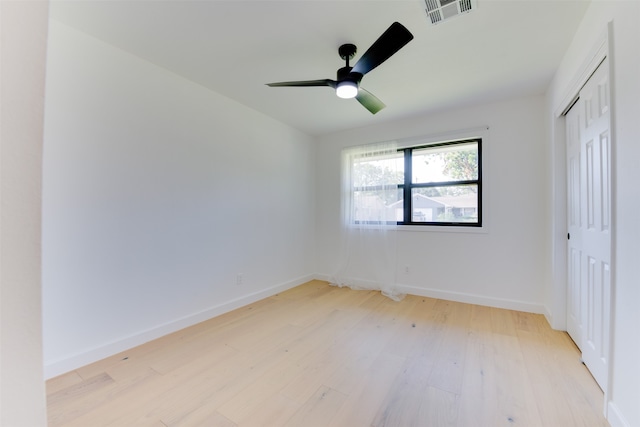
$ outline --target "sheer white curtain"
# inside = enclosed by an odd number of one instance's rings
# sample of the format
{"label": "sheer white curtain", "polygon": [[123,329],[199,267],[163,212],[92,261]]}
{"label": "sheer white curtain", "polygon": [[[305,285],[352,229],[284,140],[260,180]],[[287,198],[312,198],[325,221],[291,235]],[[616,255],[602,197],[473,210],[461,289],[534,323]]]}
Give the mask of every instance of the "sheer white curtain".
{"label": "sheer white curtain", "polygon": [[397,222],[402,213],[402,194],[397,185],[403,182],[403,154],[399,153],[395,142],[387,142],[348,148],[342,151],[342,199],[341,244],[339,265],[336,272],[330,279],[331,284],[341,287],[345,286],[355,289],[380,290],[384,295],[398,301],[405,296],[397,290]]}

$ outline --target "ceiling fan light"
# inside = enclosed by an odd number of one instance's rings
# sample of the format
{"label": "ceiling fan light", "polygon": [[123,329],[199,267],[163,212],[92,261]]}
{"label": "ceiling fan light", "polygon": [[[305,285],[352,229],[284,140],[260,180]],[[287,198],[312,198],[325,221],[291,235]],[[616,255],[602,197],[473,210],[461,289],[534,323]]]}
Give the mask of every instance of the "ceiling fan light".
{"label": "ceiling fan light", "polygon": [[337,96],[344,99],[348,99],[356,97],[358,91],[358,87],[356,83],[351,81],[344,81],[337,84],[336,91]]}

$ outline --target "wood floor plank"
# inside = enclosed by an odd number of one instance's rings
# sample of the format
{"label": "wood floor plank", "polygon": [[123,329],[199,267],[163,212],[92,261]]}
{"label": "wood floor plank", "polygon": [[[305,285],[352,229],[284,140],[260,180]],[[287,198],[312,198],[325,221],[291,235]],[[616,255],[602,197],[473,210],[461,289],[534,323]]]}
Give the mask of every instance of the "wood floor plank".
{"label": "wood floor plank", "polygon": [[436,355],[433,368],[428,380],[429,385],[438,389],[457,394],[462,392],[461,388],[464,370],[464,364],[469,333],[469,324],[471,316],[471,305],[458,303],[452,303],[448,305],[448,309],[445,328],[441,332],[441,338]]}
{"label": "wood floor plank", "polygon": [[[286,354],[281,357],[275,365],[271,367],[260,377],[219,406],[218,411],[225,416],[239,424],[243,424],[248,416],[259,410],[267,401],[271,399],[276,391],[279,395],[281,390],[297,377],[302,374],[303,368],[295,363],[293,355]],[[292,402],[293,399],[286,398]]]}
{"label": "wood floor plank", "polygon": [[405,425],[422,426],[455,427],[457,424],[457,419],[459,412],[459,395],[430,386],[426,388],[426,392],[422,397],[419,412],[412,424]]}
{"label": "wood floor plank", "polygon": [[46,382],[46,391],[47,395],[52,395],[57,392],[61,390],[66,389],[72,386],[84,381],[77,371],[73,371],[68,373],[67,373],[51,379]]}
{"label": "wood floor plank", "polygon": [[329,424],[345,401],[346,396],[343,394],[326,386],[321,386],[282,427],[298,427],[302,426],[309,427],[324,427]]}
{"label": "wood floor plank", "polygon": [[[153,373],[143,379],[137,380],[137,378],[112,384],[109,388],[105,388],[98,392],[88,393],[73,400],[73,402],[68,402],[63,406],[52,404],[48,404],[48,410],[49,426],[71,426],[75,425],[80,426],[87,425],[87,423],[99,421],[99,425],[108,425],[109,421],[109,417],[104,417],[101,415],[106,409],[107,413],[111,408],[118,408],[113,415],[119,415],[121,411],[127,411],[130,406],[131,399],[120,401],[120,396],[127,395],[130,390],[134,390],[138,387],[145,389],[146,382],[153,382],[153,379],[159,377],[157,374]],[[140,404],[140,396],[134,395],[137,396],[136,403]]]}
{"label": "wood floor plank", "polygon": [[489,341],[492,331],[491,312],[492,308],[484,306],[475,305],[471,305],[471,313],[469,321],[469,329],[473,335],[477,335],[481,337],[483,342]]}
{"label": "wood floor plank", "polygon": [[516,335],[516,330],[514,322],[513,312],[511,310],[507,310],[495,308],[491,308],[490,313],[492,328],[494,333],[504,334],[514,336]]}
{"label": "wood floor plank", "polygon": [[487,427],[514,426],[608,426],[602,414],[603,394],[580,360],[579,352],[566,333],[551,330],[541,315],[408,295],[402,302],[393,301],[376,292],[338,288],[321,281],[313,281],[97,362],[47,382],[48,419],[51,427],[151,426],[155,427],[192,426],[246,427],[319,426],[345,427],[374,426],[396,427],[425,426]]}
{"label": "wood floor plank", "polygon": [[113,379],[107,373],[103,373],[94,377],[72,385],[68,387],[53,393],[48,396],[48,403],[51,405],[60,405],[67,401],[73,400],[79,396],[82,396],[102,389],[114,383]]}
{"label": "wood floor plank", "polygon": [[164,375],[183,368],[185,360],[194,360],[200,358],[205,359],[209,365],[219,361],[223,361],[239,353],[237,350],[225,344],[224,339],[220,340],[212,340],[208,338],[204,338],[195,345],[191,345],[180,343],[172,345],[176,349],[168,354],[160,353],[146,359],[148,366],[157,372]]}
{"label": "wood floor plank", "polygon": [[358,375],[360,382],[348,395],[347,399],[329,426],[332,427],[355,426],[370,426],[372,423],[376,414],[388,395],[388,392],[399,372],[405,364],[405,359],[401,357],[385,353],[376,359],[366,371],[363,375]]}
{"label": "wood floor plank", "polygon": [[97,379],[101,379],[100,386],[83,387],[78,389],[74,386],[47,397],[48,405],[48,418],[50,426],[63,425],[71,425],[76,419],[84,417],[93,418],[100,407],[111,404],[117,396],[137,387],[143,388],[146,383],[160,376],[149,368],[135,373],[129,377],[115,382],[108,374],[104,373],[84,382],[91,383]]}
{"label": "wood floor plank", "polygon": [[464,376],[462,384],[463,393],[461,394],[458,421],[458,427],[473,426],[498,426],[502,425],[498,422],[499,415],[497,409],[497,402],[501,398],[498,387],[500,383],[496,367],[496,358],[494,346],[479,335],[471,335],[467,348],[467,354],[465,360]]}
{"label": "wood floor plank", "polygon": [[322,295],[332,292],[335,288],[327,285],[327,282],[319,280],[312,280],[308,282],[296,287],[287,290],[270,297],[277,300],[286,299],[299,302],[301,301],[315,299]]}
{"label": "wood floor plank", "polygon": [[413,426],[417,426],[421,425],[419,417],[422,403],[422,398],[426,393],[428,386],[428,379],[433,367],[433,360],[422,357],[416,357],[406,361],[394,382],[390,387],[386,397],[380,406],[371,425],[372,427]]}
{"label": "wood floor plank", "polygon": [[282,426],[286,424],[294,415],[298,411],[300,407],[298,403],[279,393],[273,394],[239,423],[237,427],[267,427]]}
{"label": "wood floor plank", "polygon": [[[408,352],[416,345],[416,338],[420,336],[421,330],[425,323],[425,318],[430,315],[430,309],[435,300],[430,300],[426,303],[426,299],[407,295],[401,304],[389,305],[386,301],[383,306],[388,314],[385,315],[392,318],[395,328],[392,332],[392,335],[385,346],[384,351],[391,354],[396,354],[402,357],[406,357]],[[374,312],[374,317],[385,313],[377,308]]]}
{"label": "wood floor plank", "polygon": [[237,427],[237,424],[233,422],[218,412],[207,406],[200,406],[183,418],[175,422],[171,423],[172,422],[165,423],[166,427],[200,427],[204,426],[211,427]]}
{"label": "wood floor plank", "polygon": [[496,423],[506,425],[544,425],[539,416],[539,407],[535,404],[536,400],[532,389],[529,385],[532,379],[526,368],[526,363],[519,340],[515,337],[501,334],[496,334],[493,345],[496,381],[495,387],[497,396]]}

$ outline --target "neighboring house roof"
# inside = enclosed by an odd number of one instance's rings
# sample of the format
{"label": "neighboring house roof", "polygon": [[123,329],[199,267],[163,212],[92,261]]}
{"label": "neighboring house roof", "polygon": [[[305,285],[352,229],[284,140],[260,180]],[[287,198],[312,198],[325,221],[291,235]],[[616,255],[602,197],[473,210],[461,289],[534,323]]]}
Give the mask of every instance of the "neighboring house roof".
{"label": "neighboring house roof", "polygon": [[[431,197],[420,194],[413,194],[413,208],[426,208],[430,209],[451,207],[460,208],[477,208],[477,196],[473,193],[457,196],[438,196]],[[391,207],[402,207],[403,201],[401,200],[388,206]]]}

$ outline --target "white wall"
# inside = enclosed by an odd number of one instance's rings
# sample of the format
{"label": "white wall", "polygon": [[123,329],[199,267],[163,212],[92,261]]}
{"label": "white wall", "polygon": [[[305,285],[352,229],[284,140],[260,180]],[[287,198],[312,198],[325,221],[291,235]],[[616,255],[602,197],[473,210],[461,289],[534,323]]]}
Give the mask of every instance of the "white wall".
{"label": "white wall", "polygon": [[[564,59],[549,89],[547,115],[551,129],[551,153],[562,153],[564,141],[563,133],[556,129],[562,126],[553,114],[560,105],[567,91],[583,68],[608,25],[612,24],[610,57],[613,71],[612,81],[613,185],[614,230],[613,265],[614,280],[613,299],[612,353],[610,361],[609,388],[606,392],[608,412],[607,417],[612,426],[640,426],[640,345],[638,330],[640,323],[640,264],[638,260],[640,236],[640,225],[637,214],[640,210],[640,194],[638,190],[640,147],[640,59],[638,48],[640,37],[640,1],[594,1],[589,8]],[[556,288],[545,293],[551,300],[544,302],[551,307],[562,306],[556,302],[565,292],[556,282]],[[564,183],[559,180],[554,183],[553,191],[560,194],[564,191]],[[560,170],[561,155],[556,155],[554,170]],[[563,218],[556,218],[556,223],[562,223]]]}
{"label": "white wall", "polygon": [[[298,284],[314,277],[314,146],[311,138],[278,122],[167,71],[52,20],[47,73],[43,205],[43,298],[45,375],[49,377]],[[236,284],[237,273],[243,274],[242,284]]]}
{"label": "white wall", "polygon": [[[490,126],[483,143],[484,165],[483,177],[486,226],[484,232],[456,232],[430,231],[417,227],[398,232],[398,280],[409,293],[537,312],[543,312],[543,283],[548,273],[546,230],[548,226],[545,186],[547,163],[545,156],[544,99],[541,95],[474,107],[338,133],[320,138],[317,145],[318,219],[318,272],[329,276],[337,269],[340,211],[339,206],[340,152],[343,147],[379,141],[426,136],[453,134],[470,128],[469,135],[477,134],[482,126]],[[404,266],[409,266],[409,274],[404,273]]]}
{"label": "white wall", "polygon": [[44,1],[0,1],[0,38],[2,45],[0,56],[0,316],[0,425],[10,427],[34,427],[46,425],[45,393],[42,364],[41,269],[40,259],[41,243],[41,170],[43,127],[45,69],[47,38],[48,3]]}

